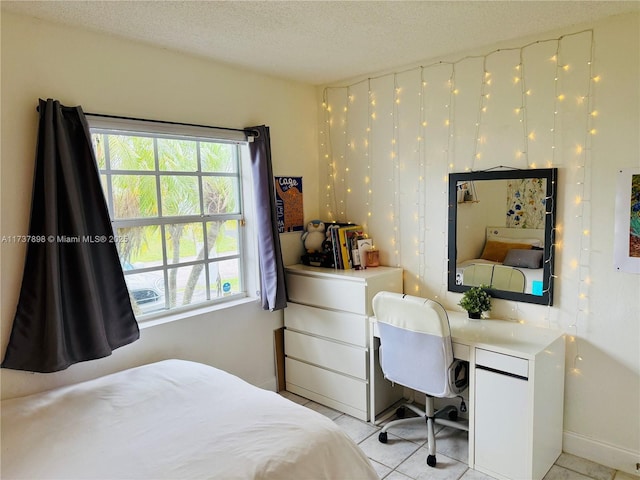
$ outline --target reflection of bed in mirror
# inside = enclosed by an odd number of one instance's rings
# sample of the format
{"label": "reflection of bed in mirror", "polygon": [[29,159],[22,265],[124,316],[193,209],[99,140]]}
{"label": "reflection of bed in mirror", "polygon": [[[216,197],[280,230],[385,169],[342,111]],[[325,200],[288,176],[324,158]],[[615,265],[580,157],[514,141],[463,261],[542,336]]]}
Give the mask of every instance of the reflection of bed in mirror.
{"label": "reflection of bed in mirror", "polygon": [[[475,258],[459,259],[456,266],[456,285],[473,286],[486,285],[498,290],[536,295],[543,295],[543,261],[545,229],[536,229],[497,227],[486,227],[486,238],[481,251],[477,252]],[[463,242],[464,238],[459,238],[457,242]]]}

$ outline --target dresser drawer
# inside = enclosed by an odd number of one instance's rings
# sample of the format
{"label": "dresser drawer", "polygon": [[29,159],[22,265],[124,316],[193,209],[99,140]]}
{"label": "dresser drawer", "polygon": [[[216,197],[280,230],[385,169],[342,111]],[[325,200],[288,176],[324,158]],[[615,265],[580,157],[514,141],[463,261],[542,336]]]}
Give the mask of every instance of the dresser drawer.
{"label": "dresser drawer", "polygon": [[369,309],[367,305],[366,286],[365,282],[334,278],[312,277],[311,276],[288,273],[286,277],[289,301],[335,310],[339,310],[366,315]]}
{"label": "dresser drawer", "polygon": [[287,328],[309,333],[333,339],[362,347],[367,347],[368,342],[367,317],[350,313],[327,310],[293,303],[289,303],[284,312],[284,323]]}
{"label": "dresser drawer", "polygon": [[360,347],[355,347],[308,335],[285,329],[285,353],[287,357],[291,357],[329,369],[365,380],[367,379],[367,350]]}
{"label": "dresser drawer", "polygon": [[[321,401],[321,396],[333,401],[324,403],[348,413],[352,409],[367,412],[368,398],[367,392],[368,386],[367,382],[349,377],[286,357],[285,362],[287,389],[296,392],[296,386],[313,393],[317,394],[317,401]],[[342,408],[344,406],[351,408]]]}

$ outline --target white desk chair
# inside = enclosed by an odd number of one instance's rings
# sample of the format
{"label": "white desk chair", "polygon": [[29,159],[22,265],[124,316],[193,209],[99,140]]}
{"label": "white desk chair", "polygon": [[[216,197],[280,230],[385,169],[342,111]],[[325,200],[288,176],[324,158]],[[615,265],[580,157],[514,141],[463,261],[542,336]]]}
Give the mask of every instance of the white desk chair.
{"label": "white desk chair", "polygon": [[521,293],[523,293],[525,288],[525,277],[523,272],[513,267],[499,265],[495,265],[494,267],[491,284],[491,288]]}
{"label": "white desk chair", "polygon": [[427,299],[390,292],[380,292],[373,299],[373,309],[378,324],[380,340],[380,363],[385,378],[390,381],[420,392],[426,394],[425,411],[421,410],[412,404],[406,404],[398,410],[398,416],[403,417],[403,408],[408,408],[420,416],[392,421],[383,427],[379,435],[379,442],[387,443],[387,430],[400,424],[426,420],[429,452],[427,464],[433,468],[436,464],[436,447],[434,423],[440,424],[468,431],[468,423],[464,421],[457,421],[457,408],[451,404],[435,412],[434,407],[434,397],[443,398],[457,397],[468,385],[468,363],[454,359],[448,318],[445,310],[440,304]]}
{"label": "white desk chair", "polygon": [[464,268],[463,273],[463,285],[470,286],[491,285],[493,273],[493,264],[483,264],[473,264]]}

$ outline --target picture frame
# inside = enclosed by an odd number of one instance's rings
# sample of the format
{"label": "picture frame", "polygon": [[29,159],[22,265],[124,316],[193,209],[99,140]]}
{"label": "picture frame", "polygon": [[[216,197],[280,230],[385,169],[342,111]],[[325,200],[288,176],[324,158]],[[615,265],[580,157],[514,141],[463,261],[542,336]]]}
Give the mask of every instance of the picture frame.
{"label": "picture frame", "polygon": [[284,176],[274,176],[278,233],[293,232],[300,232],[304,231],[303,204],[303,196],[302,177]]}
{"label": "picture frame", "polygon": [[640,168],[618,169],[616,189],[614,237],[614,266],[617,271],[640,274]]}

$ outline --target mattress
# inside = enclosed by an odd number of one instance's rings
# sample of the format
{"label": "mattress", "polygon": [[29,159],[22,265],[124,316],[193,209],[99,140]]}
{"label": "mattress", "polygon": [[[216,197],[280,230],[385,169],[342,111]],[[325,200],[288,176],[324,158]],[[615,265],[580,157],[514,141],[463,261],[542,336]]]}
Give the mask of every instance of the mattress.
{"label": "mattress", "polygon": [[197,363],[179,360],[167,360],[121,372],[79,384],[2,402],[2,444],[1,477],[5,479],[244,479],[371,479],[378,478],[366,457],[356,444],[328,418],[269,391],[257,388],[226,372]]}

